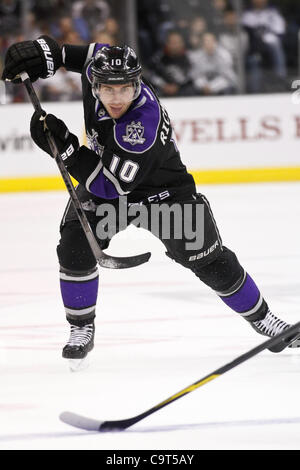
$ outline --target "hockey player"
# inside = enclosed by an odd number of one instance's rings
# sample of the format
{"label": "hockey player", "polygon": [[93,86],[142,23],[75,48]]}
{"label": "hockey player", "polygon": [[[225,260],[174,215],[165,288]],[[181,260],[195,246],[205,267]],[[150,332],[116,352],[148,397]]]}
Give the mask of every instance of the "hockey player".
{"label": "hockey player", "polygon": [[[61,49],[55,40],[45,35],[35,40],[16,43],[8,49],[2,78],[18,82],[17,75],[25,70],[32,81],[52,76],[60,66],[81,74],[85,124],[89,148],[79,145],[78,138],[68,130],[65,123],[53,115],[46,115],[45,122],[53,137],[69,172],[79,183],[76,190],[93,230],[97,236],[97,224],[101,223],[101,217],[97,216],[97,208],[108,201],[118,212],[118,199],[126,195],[128,207],[134,203],[143,204],[147,209],[153,204],[188,204],[192,207],[191,218],[195,217],[196,207],[201,204],[204,209],[204,243],[201,249],[188,249],[186,236],[164,238],[160,229],[158,235],[165,246],[169,257],[189,269],[203,282],[212,289],[223,302],[242,317],[260,334],[272,337],[290,326],[272,313],[255,282],[240,264],[235,254],[222,243],[209,203],[202,194],[197,193],[193,179],[182,162],[175,142],[169,117],[151,86],[142,79],[139,61],[134,51],[128,46],[119,47],[100,44],[85,46],[64,45]],[[95,328],[94,324],[98,287],[98,272],[97,265],[73,208],[69,202],[65,211],[60,228],[61,236],[57,251],[60,268],[60,279],[61,293],[71,331],[70,337],[62,352],[64,358],[82,359],[93,349]],[[41,149],[51,155],[44,131],[44,122],[36,112],[32,117],[30,127],[32,138]],[[292,347],[300,346],[300,341],[295,336],[286,344]],[[105,250],[109,244],[109,239],[99,238],[99,245]],[[193,228],[196,221],[191,220]]]}

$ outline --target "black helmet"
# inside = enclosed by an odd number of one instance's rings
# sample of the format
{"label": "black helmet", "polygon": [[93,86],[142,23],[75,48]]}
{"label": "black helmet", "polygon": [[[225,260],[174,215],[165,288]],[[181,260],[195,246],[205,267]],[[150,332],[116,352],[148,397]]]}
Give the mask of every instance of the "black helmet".
{"label": "black helmet", "polygon": [[95,92],[100,84],[108,84],[112,85],[129,83],[133,83],[136,88],[135,98],[139,95],[141,83],[141,66],[134,50],[126,45],[122,47],[118,46],[103,46],[95,55],[91,62],[90,69],[93,88]]}
{"label": "black helmet", "polygon": [[91,74],[93,79],[95,79],[100,83],[112,84],[127,83],[140,78],[141,72],[141,68],[136,54],[133,49],[126,45],[122,47],[116,46],[107,47],[109,46],[102,47],[96,54],[92,61],[91,68]]}

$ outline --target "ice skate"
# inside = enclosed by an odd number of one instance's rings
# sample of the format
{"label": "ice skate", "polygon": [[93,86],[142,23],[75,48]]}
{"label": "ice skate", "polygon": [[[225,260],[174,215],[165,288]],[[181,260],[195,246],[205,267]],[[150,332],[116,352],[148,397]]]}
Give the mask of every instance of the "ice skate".
{"label": "ice skate", "polygon": [[[252,322],[250,322],[251,326],[255,329],[256,332],[265,336],[272,337],[281,333],[292,325],[289,324],[275,316],[269,309],[267,313],[263,319]],[[296,348],[300,347],[300,334],[295,336],[287,339],[283,342],[270,349],[270,351],[275,352],[279,352],[287,347],[292,348]]]}
{"label": "ice skate", "polygon": [[62,354],[63,357],[69,360],[69,364],[70,370],[74,372],[79,371],[84,369],[88,366],[89,362],[87,357],[89,352],[93,349],[94,345],[94,340],[95,328],[94,323],[90,323],[81,327],[75,325],[71,325],[71,330],[70,337],[66,345],[64,346]]}

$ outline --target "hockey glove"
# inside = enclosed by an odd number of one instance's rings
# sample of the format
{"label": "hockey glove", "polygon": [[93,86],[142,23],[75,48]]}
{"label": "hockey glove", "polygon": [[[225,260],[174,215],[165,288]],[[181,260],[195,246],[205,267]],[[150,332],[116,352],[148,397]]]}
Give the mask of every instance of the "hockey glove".
{"label": "hockey glove", "polygon": [[56,71],[62,64],[62,53],[58,44],[51,37],[44,35],[33,41],[24,41],[11,45],[7,51],[5,59],[5,64],[2,76],[2,80],[8,79],[13,81],[13,83],[20,83],[21,79],[15,77],[22,72],[27,72],[32,83],[39,78],[47,78],[53,76]]}
{"label": "hockey glove", "polygon": [[46,131],[49,130],[56,144],[57,148],[66,167],[69,168],[75,162],[77,153],[79,149],[79,142],[77,136],[69,132],[68,128],[63,121],[48,113],[45,118],[41,116],[41,113],[35,112],[31,119],[30,128],[31,136],[34,141],[40,148],[51,156],[53,156],[46,137]]}

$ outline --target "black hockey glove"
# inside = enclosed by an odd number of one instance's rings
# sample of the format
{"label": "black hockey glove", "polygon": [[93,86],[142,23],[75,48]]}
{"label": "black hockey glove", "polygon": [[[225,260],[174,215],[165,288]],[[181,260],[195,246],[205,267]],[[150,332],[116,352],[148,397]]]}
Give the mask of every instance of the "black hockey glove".
{"label": "black hockey glove", "polygon": [[77,153],[79,149],[79,142],[77,136],[69,132],[68,128],[63,121],[48,113],[45,118],[41,117],[41,113],[35,112],[31,119],[30,127],[31,137],[37,145],[51,156],[53,156],[46,137],[46,129],[49,130],[56,144],[57,148],[66,167],[69,168],[75,162]]}
{"label": "black hockey glove", "polygon": [[32,83],[39,78],[47,78],[53,76],[56,71],[62,64],[62,52],[55,40],[48,36],[44,35],[33,41],[24,41],[11,45],[7,51],[5,59],[5,64],[2,76],[3,80],[7,79],[13,81],[13,83],[21,83],[21,78],[14,78],[22,72],[27,72]]}

